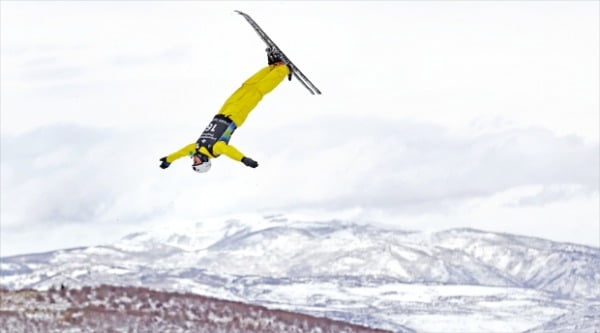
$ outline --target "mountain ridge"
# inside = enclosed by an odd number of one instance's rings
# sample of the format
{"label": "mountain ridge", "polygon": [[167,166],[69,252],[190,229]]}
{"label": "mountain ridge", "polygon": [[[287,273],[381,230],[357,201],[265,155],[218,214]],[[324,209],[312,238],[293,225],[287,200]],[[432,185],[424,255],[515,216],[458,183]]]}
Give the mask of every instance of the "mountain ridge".
{"label": "mountain ridge", "polygon": [[[511,331],[533,329],[562,316],[561,324],[580,317],[567,315],[573,311],[585,311],[600,301],[600,251],[590,246],[556,242],[533,237],[490,232],[469,228],[453,229],[430,233],[383,228],[340,220],[306,221],[276,215],[222,221],[218,223],[197,223],[180,229],[162,230],[131,234],[114,244],[2,258],[0,285],[8,289],[30,288],[43,289],[66,281],[73,286],[105,284],[140,286],[169,291],[183,291],[342,320],[351,318],[352,323],[389,330],[413,329],[420,330],[438,330],[459,327],[467,330],[488,325]],[[442,313],[449,323],[436,326],[414,319],[420,316],[436,317]],[[457,309],[466,313],[480,314],[466,323],[457,318]],[[497,308],[503,308],[506,314],[496,315]],[[532,318],[519,318],[525,314]]]}

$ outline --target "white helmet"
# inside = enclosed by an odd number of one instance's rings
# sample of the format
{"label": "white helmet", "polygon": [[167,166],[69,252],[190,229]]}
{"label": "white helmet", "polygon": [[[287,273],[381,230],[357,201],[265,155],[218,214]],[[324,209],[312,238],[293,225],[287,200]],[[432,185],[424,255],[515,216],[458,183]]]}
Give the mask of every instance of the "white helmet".
{"label": "white helmet", "polygon": [[211,167],[211,162],[209,161],[205,162],[201,162],[203,163],[196,165],[192,165],[193,170],[200,173],[204,173],[209,171]]}
{"label": "white helmet", "polygon": [[211,163],[209,158],[206,156],[202,154],[196,154],[196,156],[202,161],[198,164],[193,164],[192,167],[194,171],[201,173],[205,173],[209,171],[211,167]]}

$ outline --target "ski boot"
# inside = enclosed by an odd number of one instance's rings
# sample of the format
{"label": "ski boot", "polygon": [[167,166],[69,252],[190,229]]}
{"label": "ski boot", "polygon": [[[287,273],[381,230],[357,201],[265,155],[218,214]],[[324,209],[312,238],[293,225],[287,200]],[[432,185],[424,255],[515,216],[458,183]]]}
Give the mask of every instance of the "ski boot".
{"label": "ski boot", "polygon": [[274,48],[269,47],[266,49],[268,61],[268,65],[272,65],[280,63],[283,63],[283,60],[281,59],[281,55],[279,51],[278,50]]}
{"label": "ski boot", "polygon": [[281,54],[278,49],[269,47],[266,49],[268,61],[268,65],[280,64],[284,64],[289,67],[287,68],[289,69],[288,80],[291,81],[292,75],[292,67],[285,63],[282,58]]}

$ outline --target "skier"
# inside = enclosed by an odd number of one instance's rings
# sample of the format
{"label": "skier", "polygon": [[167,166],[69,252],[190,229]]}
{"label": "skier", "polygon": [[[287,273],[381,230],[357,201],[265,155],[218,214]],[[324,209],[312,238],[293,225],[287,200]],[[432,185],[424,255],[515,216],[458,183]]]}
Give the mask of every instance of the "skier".
{"label": "skier", "polygon": [[211,166],[210,158],[216,158],[223,154],[236,161],[241,161],[244,165],[254,168],[258,166],[257,162],[243,154],[233,146],[228,144],[233,132],[243,124],[247,117],[264,95],[270,92],[282,82],[284,78],[290,74],[290,70],[283,62],[279,53],[275,50],[267,49],[268,55],[268,65],[260,70],[243,83],[241,87],[232,94],[226,101],[219,112],[205,129],[198,140],[167,156],[160,159],[160,168],[167,169],[173,161],[185,156],[190,156],[193,160],[192,167],[194,171],[201,173],[207,172]]}

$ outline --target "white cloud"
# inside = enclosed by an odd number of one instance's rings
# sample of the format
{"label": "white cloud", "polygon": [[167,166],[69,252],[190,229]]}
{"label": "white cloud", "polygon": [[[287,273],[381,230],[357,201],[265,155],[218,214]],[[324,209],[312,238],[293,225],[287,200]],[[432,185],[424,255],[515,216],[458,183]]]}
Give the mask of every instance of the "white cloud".
{"label": "white cloud", "polygon": [[[2,241],[2,250],[16,252],[17,232],[50,226],[64,231],[67,225],[123,229],[157,220],[194,220],[206,216],[248,211],[311,210],[352,212],[358,216],[372,216],[413,226],[442,228],[477,224],[512,229],[500,217],[523,221],[566,216],[566,212],[577,209],[580,231],[570,234],[555,226],[549,235],[570,235],[566,239],[590,243],[583,235],[597,224],[599,116],[599,23],[597,2],[379,2],[333,2],[315,3],[293,2],[3,2],[1,14],[2,222],[3,240],[12,237],[12,245]],[[263,100],[231,142],[262,165],[254,171],[220,157],[209,176],[193,175],[186,160],[164,171],[156,167],[158,158],[196,139],[201,129],[241,81],[266,62],[261,41],[234,9],[250,12],[324,93],[313,97],[296,81],[285,82]],[[535,233],[548,228],[530,223],[523,231]]]}
{"label": "white cloud", "polygon": [[[523,212],[523,221],[527,218],[526,212],[546,205],[561,204],[587,197],[589,205],[598,195],[598,145],[586,143],[574,137],[559,137],[544,129],[514,129],[491,134],[462,137],[451,136],[444,128],[407,121],[367,127],[364,121],[347,119],[326,131],[303,131],[297,128],[282,128],[287,134],[264,130],[260,135],[245,133],[246,142],[235,136],[231,142],[259,161],[260,167],[252,170],[223,156],[216,160],[210,174],[198,175],[191,170],[189,160],[176,161],[168,170],[158,169],[158,158],[188,143],[177,142],[159,130],[130,132],[65,126],[44,128],[24,135],[2,138],[2,223],[5,231],[73,224],[114,224],[116,228],[141,227],[160,220],[199,220],[207,216],[230,214],[235,212],[317,210],[349,211],[358,209],[363,214],[382,211],[398,218],[414,219],[424,228],[447,228],[465,225],[466,217],[474,214],[483,220],[496,219],[495,215],[501,211]],[[582,222],[590,226],[599,215],[588,209]],[[288,136],[290,140],[271,142],[263,138]],[[539,190],[523,193],[510,191],[531,186]],[[576,243],[583,234],[577,233],[568,238]],[[318,121],[301,128],[321,128]],[[507,198],[498,203],[497,196],[503,193]],[[495,208],[486,213],[485,207],[490,204]]]}

